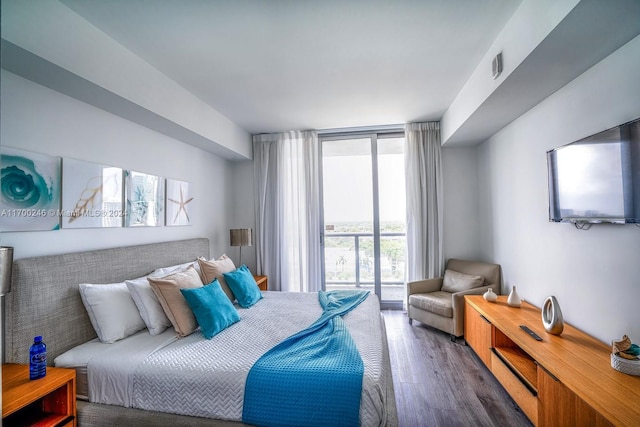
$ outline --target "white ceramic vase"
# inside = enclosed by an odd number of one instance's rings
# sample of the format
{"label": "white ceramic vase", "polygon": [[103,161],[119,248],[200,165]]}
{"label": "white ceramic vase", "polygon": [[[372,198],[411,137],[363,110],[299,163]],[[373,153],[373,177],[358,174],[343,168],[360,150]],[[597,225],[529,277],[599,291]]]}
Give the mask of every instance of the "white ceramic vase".
{"label": "white ceramic vase", "polygon": [[541,313],[543,325],[547,332],[555,335],[559,335],[562,333],[564,325],[563,316],[557,300],[555,296],[549,296],[544,302]]}
{"label": "white ceramic vase", "polygon": [[507,304],[512,307],[520,307],[521,305],[521,299],[516,290],[516,286],[512,286],[512,288],[507,300]]}
{"label": "white ceramic vase", "polygon": [[490,288],[483,294],[483,297],[486,301],[491,302],[495,302],[497,299],[497,294],[492,290],[494,289]]}

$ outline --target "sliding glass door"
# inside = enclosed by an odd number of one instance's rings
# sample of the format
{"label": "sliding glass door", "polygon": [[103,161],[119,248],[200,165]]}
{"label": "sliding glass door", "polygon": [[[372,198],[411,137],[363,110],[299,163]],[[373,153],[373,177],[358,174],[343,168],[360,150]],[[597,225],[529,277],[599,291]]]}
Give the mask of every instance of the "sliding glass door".
{"label": "sliding glass door", "polygon": [[321,139],[321,171],[322,177],[324,266],[323,277],[325,289],[365,289],[377,293],[384,308],[401,308],[404,297],[405,263],[406,255],[404,162],[403,157],[404,137],[402,133],[373,134],[324,135]]}

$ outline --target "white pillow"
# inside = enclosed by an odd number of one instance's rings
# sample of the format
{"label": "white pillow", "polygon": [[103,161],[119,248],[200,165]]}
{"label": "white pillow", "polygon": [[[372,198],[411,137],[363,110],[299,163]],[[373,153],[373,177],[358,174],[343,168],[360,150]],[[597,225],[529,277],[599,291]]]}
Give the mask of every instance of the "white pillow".
{"label": "white pillow", "polygon": [[151,335],[158,335],[168,328],[171,324],[154,292],[153,291],[146,277],[142,277],[134,280],[127,280],[125,283],[138,309],[139,313],[147,327]]}
{"label": "white pillow", "polygon": [[199,275],[200,273],[200,267],[197,261],[192,261],[177,265],[166,267],[159,268],[153,271],[149,276],[154,277],[160,277],[168,275],[173,273],[178,272],[186,271],[189,267],[193,265]]}
{"label": "white pillow", "polygon": [[93,326],[100,340],[105,343],[112,343],[145,328],[145,324],[131,295],[125,283],[126,282],[107,284],[79,284],[80,294]]}

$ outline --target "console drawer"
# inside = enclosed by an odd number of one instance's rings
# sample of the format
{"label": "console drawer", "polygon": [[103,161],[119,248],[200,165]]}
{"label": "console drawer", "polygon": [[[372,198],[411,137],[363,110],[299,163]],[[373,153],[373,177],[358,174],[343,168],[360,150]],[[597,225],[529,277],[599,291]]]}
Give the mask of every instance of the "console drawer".
{"label": "console drawer", "polygon": [[491,371],[496,378],[528,417],[534,425],[538,425],[538,405],[537,398],[525,385],[510,369],[503,361],[502,359],[493,352],[491,354]]}

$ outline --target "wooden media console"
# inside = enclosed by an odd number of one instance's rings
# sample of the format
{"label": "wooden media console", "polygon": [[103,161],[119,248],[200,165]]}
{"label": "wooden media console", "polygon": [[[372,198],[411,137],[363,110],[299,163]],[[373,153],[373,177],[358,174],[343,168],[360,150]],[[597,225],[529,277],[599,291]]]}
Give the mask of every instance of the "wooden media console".
{"label": "wooden media console", "polygon": [[[487,302],[480,296],[465,296],[465,339],[479,357],[536,426],[640,426],[640,377],[625,374],[612,369],[610,359],[611,347],[567,324],[562,334],[558,336],[547,333],[542,325],[541,310],[525,302],[519,309],[506,305],[507,296],[500,296],[495,303]],[[542,339],[540,342],[519,327],[527,326]]]}

